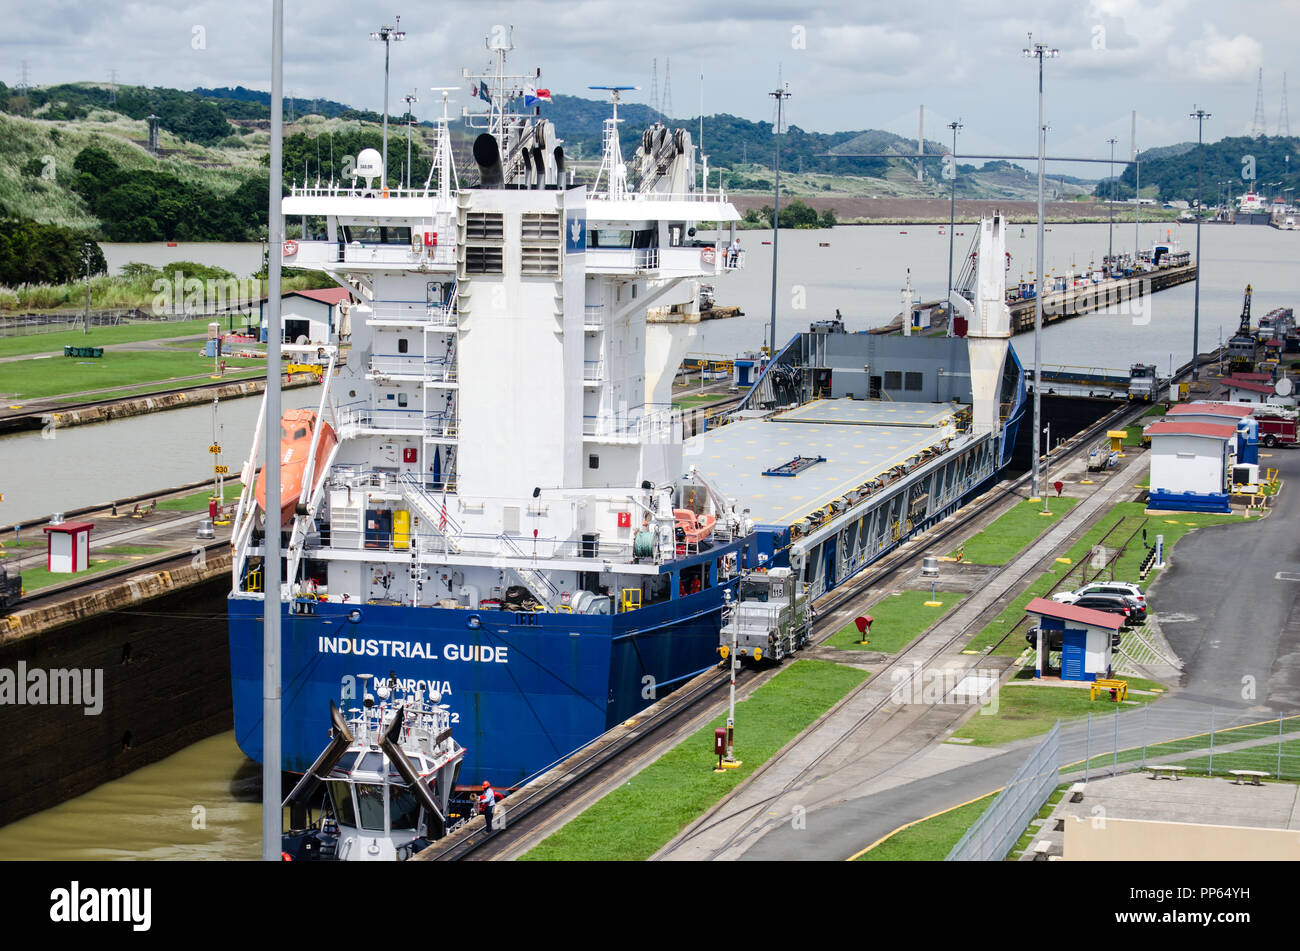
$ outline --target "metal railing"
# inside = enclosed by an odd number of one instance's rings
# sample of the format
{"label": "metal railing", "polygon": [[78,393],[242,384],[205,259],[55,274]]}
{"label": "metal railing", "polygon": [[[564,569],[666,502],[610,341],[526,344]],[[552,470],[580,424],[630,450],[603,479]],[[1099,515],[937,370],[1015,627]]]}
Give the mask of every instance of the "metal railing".
{"label": "metal railing", "polygon": [[603,361],[595,360],[596,361],[588,360],[584,362],[583,378],[584,382],[602,382],[604,379],[604,366]]}
{"label": "metal railing", "polygon": [[657,408],[650,404],[640,413],[633,411],[623,414],[584,416],[583,427],[583,436],[626,439],[630,441],[656,440],[660,441],[669,440],[681,432],[681,411],[668,407]]}
{"label": "metal railing", "polygon": [[374,375],[393,377],[408,377],[429,382],[456,382],[456,363],[454,359],[445,357],[426,358],[419,354],[375,354],[371,358],[367,371]]}

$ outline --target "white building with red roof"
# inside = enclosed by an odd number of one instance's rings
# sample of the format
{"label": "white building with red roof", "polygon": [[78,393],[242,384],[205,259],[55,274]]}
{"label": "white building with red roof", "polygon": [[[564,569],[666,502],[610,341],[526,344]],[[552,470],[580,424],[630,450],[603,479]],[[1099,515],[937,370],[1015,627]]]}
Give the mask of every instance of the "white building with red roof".
{"label": "white building with red roof", "polygon": [[1251,414],[1249,408],[1227,406],[1223,404],[1179,404],[1164,419],[1146,427],[1144,431],[1151,444],[1150,455],[1149,508],[1194,511],[1229,512],[1229,482],[1231,467],[1236,460],[1238,422]]}
{"label": "white building with red roof", "polygon": [[[324,289],[300,290],[284,294],[282,298],[282,324],[285,343],[302,343],[325,344],[337,341],[337,336],[341,333],[346,336],[346,319],[348,307],[353,296],[349,288],[339,287]],[[260,303],[260,311],[264,322],[266,301]],[[265,343],[265,331],[261,336]]]}

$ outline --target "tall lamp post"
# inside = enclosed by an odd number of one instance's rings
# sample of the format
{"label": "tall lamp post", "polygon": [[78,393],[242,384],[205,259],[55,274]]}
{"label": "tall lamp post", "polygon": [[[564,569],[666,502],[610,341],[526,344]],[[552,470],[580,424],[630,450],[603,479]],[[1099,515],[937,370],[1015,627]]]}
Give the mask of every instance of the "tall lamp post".
{"label": "tall lamp post", "polygon": [[396,16],[395,20],[396,26],[383,25],[379,30],[370,33],[370,39],[381,41],[385,44],[385,68],[382,131],[383,139],[382,154],[384,177],[383,181],[386,187],[388,180],[388,169],[387,156],[388,134],[389,68],[391,43],[404,40],[406,34],[400,30],[400,16]]}
{"label": "tall lamp post", "polygon": [[415,94],[416,90],[415,90],[403,97],[407,104],[408,148],[406,167],[406,187],[409,192],[410,186],[411,162],[411,131],[413,120],[411,109],[412,104],[419,101]]}
{"label": "tall lamp post", "polygon": [[777,261],[779,246],[780,149],[780,138],[782,125],[783,103],[791,96],[788,83],[767,94],[776,100],[777,108],[777,122],[774,130],[776,137],[774,206],[773,217],[773,253],[771,310],[770,325],[770,348],[769,361],[775,360],[777,354],[776,327]]}
{"label": "tall lamp post", "polygon": [[1192,365],[1192,382],[1199,381],[1199,296],[1200,274],[1202,269],[1201,252],[1201,226],[1203,215],[1202,198],[1201,200],[1203,164],[1203,123],[1205,119],[1211,118],[1211,114],[1198,107],[1188,117],[1198,120],[1198,171],[1197,186],[1196,271],[1194,298],[1193,342]]}
{"label": "tall lamp post", "polygon": [[1108,238],[1107,277],[1112,276],[1114,266],[1113,257],[1113,205],[1115,189],[1115,183],[1113,167],[1114,155],[1114,148],[1118,138],[1112,137],[1108,140],[1111,147],[1111,151],[1109,171],[1108,212],[1109,221]]}
{"label": "tall lamp post", "polygon": [[956,162],[956,147],[957,133],[963,126],[959,120],[948,124],[953,134],[953,146],[952,150],[953,162],[950,204],[950,226],[949,231],[950,243],[948,269],[947,308],[948,322],[947,335],[952,336],[954,332],[952,297],[952,283],[954,248],[955,208]]}
{"label": "tall lamp post", "polygon": [[1040,496],[1039,448],[1038,443],[1042,429],[1041,418],[1041,353],[1042,297],[1044,265],[1044,151],[1043,94],[1043,59],[1059,56],[1059,49],[1050,48],[1041,43],[1033,43],[1031,32],[1029,38],[1030,46],[1022,50],[1024,57],[1037,59],[1038,71],[1038,116],[1037,129],[1038,159],[1037,234],[1034,353],[1035,372],[1033,429],[1035,442],[1031,455],[1032,465],[1032,495],[1036,498]]}

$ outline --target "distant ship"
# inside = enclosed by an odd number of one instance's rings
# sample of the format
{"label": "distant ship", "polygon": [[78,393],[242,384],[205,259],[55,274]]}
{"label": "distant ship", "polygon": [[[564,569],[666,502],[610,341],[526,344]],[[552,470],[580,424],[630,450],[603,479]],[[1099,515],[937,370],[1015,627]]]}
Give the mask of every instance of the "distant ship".
{"label": "distant ship", "polygon": [[[611,87],[601,167],[592,186],[576,185],[553,125],[518,104],[543,100],[539,74],[507,74],[508,39],[488,44],[494,65],[470,79],[488,110],[472,117],[476,182],[459,182],[445,117],[429,181],[412,189],[383,188],[379,155],[362,153],[352,184],[293,188],[283,211],[324,221],[323,238],[299,241],[285,263],[320,271],[354,291],[347,362],[338,361],[339,339],[299,345],[326,362],[318,419],[338,435],[332,447],[313,436],[302,471],[323,474],[303,481],[284,530],[286,585],[272,595],[282,612],[283,768],[306,772],[329,737],[328,702],[357,694],[353,674],[362,658],[401,689],[438,693],[465,753],[460,782],[515,787],[717,662],[723,609],[747,567],[790,567],[814,598],[946,516],[997,478],[1008,461],[1025,405],[1024,374],[1012,348],[1003,284],[1004,225],[1000,217],[983,221],[975,301],[958,300],[967,337],[860,335],[824,326],[794,337],[772,357],[732,421],[684,441],[681,412],[672,405],[671,381],[699,325],[700,283],[745,266],[744,254],[727,254],[739,215],[723,193],[699,188],[691,133],[653,124],[628,163],[619,145],[619,87]],[[250,757],[262,757],[262,562],[267,524],[247,488],[236,516],[229,621],[236,739]],[[256,436],[243,483],[260,467]]]}

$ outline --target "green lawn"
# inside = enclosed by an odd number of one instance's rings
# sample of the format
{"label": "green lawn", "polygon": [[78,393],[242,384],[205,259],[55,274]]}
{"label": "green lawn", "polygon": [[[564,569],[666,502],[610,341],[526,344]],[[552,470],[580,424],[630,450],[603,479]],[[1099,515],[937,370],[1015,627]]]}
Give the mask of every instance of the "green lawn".
{"label": "green lawn", "polygon": [[[1091,581],[1096,570],[1091,567],[1098,554],[1093,549],[1117,522],[1125,522],[1107,538],[1099,564],[1104,563],[1118,546],[1146,522],[1148,544],[1154,544],[1157,535],[1164,534],[1167,559],[1178,540],[1192,529],[1212,525],[1241,523],[1248,520],[1241,516],[1179,513],[1180,517],[1158,515],[1147,517],[1143,503],[1117,503],[1068,551],[1069,564],[1059,563],[1039,576],[1022,595],[1013,601],[991,622],[972,638],[966,649],[981,651],[994,644],[1023,618],[1025,608],[1033,597],[1045,597],[1057,581],[1066,579],[1060,590],[1068,590],[1083,583],[1083,573],[1087,569]],[[1138,570],[1146,551],[1139,535],[1116,563],[1113,575],[1114,580],[1138,581]],[[1018,654],[1025,646],[1024,641],[1011,638],[994,652],[1000,654]],[[1159,574],[1159,569],[1153,569],[1143,584],[1149,585]],[[1102,577],[1110,581],[1112,572],[1107,568]]]}
{"label": "green lawn", "polygon": [[898,831],[868,851],[857,857],[856,861],[943,861],[968,829],[997,797],[995,793],[937,815]]}
{"label": "green lawn", "polygon": [[736,754],[743,766],[715,774],[716,757],[712,754],[715,728],[725,726],[725,714],[692,735],[524,855],[523,860],[645,860],[738,784],[867,676],[860,670],[823,661],[799,660],[782,670],[736,707]]}
{"label": "green lawn", "polygon": [[697,406],[713,403],[727,398],[729,394],[705,394],[703,395],[694,395],[675,398],[673,401],[674,406],[681,408],[691,408]]}
{"label": "green lawn", "polygon": [[24,568],[21,574],[23,589],[29,593],[54,585],[66,582],[92,574],[122,566],[130,563],[130,559],[107,559],[92,557],[89,568],[74,575],[65,573],[51,573],[45,567],[33,568]]}
{"label": "green lawn", "polygon": [[[123,387],[183,377],[212,374],[213,361],[197,353],[142,352],[137,351],[105,351],[104,357],[86,359],[62,357],[0,363],[0,390],[12,402],[114,387]],[[264,361],[227,358],[227,368],[265,368]]]}
{"label": "green lawn", "polygon": [[[158,501],[158,510],[191,512],[208,510],[208,500],[213,496],[212,486],[182,497]],[[225,501],[227,505],[237,503],[242,489],[242,482],[238,480],[227,479],[225,483]]]}
{"label": "green lawn", "polygon": [[[1095,714],[1113,714],[1117,705],[1104,696],[1092,700],[1088,687],[1035,686],[1016,680],[999,689],[996,702],[984,706],[953,735],[958,738],[971,740],[975,745],[996,745],[1044,733],[1059,719],[1064,720]],[[1161,694],[1138,694],[1134,690],[1164,689],[1157,684],[1137,678],[1126,678],[1130,687],[1129,700],[1140,705],[1158,698]],[[1122,710],[1133,709],[1128,703],[1117,707]]]}
{"label": "green lawn", "polygon": [[[1278,744],[1275,739],[1273,743],[1262,743],[1257,747],[1236,751],[1216,753],[1212,761],[1214,775],[1221,776],[1234,769],[1263,771],[1269,773],[1273,779],[1293,780],[1300,779],[1300,740],[1284,741],[1281,745],[1281,770],[1278,766]],[[1185,766],[1189,773],[1208,774],[1212,759],[1207,755],[1199,758],[1178,761],[1180,765]],[[1229,742],[1228,738],[1216,734],[1216,742]]]}
{"label": "green lawn", "polygon": [[[0,338],[0,357],[42,353],[57,353],[61,355],[65,345],[98,347],[114,344],[206,334],[210,320],[205,318],[194,320],[154,321],[102,327],[92,327],[88,334],[78,331],[57,332]],[[222,331],[227,332],[228,321],[221,320]],[[235,319],[238,330],[241,318],[238,314]]]}
{"label": "green lawn", "polygon": [[96,549],[96,554],[123,555],[131,555],[154,554],[165,550],[163,547],[157,546],[123,544],[110,546]]}
{"label": "green lawn", "polygon": [[938,590],[935,597],[942,603],[942,607],[926,607],[924,603],[930,599],[930,591],[905,591],[897,595],[888,595],[864,611],[862,615],[871,615],[873,621],[868,638],[869,644],[864,647],[858,643],[861,637],[855,623],[851,621],[830,637],[826,643],[832,647],[845,650],[866,650],[892,653],[900,650],[957,606],[966,595]]}
{"label": "green lawn", "polygon": [[964,547],[964,561],[984,565],[1002,565],[1024,550],[1041,534],[1074,507],[1079,500],[1071,497],[1049,498],[1050,517],[1042,515],[1042,502],[1021,502],[998,518],[995,522],[966,542]]}
{"label": "green lawn", "polygon": [[[1144,753],[1147,761],[1158,758],[1170,757],[1184,753],[1195,753],[1209,748],[1212,734],[1205,732],[1164,742],[1120,751],[1117,761],[1113,754],[1094,757],[1088,764],[1091,769],[1117,762],[1124,763],[1142,760]],[[1238,727],[1216,730],[1213,736],[1214,744],[1218,747],[1255,740],[1261,741],[1260,750],[1273,750],[1274,766],[1276,766],[1276,740],[1278,736],[1278,720],[1272,720]],[[1282,732],[1287,733],[1300,729],[1300,716],[1282,717]],[[1065,764],[1082,768],[1083,760],[1075,764]],[[1219,755],[1215,755],[1216,770],[1219,764]],[[1248,767],[1231,766],[1227,768],[1254,768]]]}

